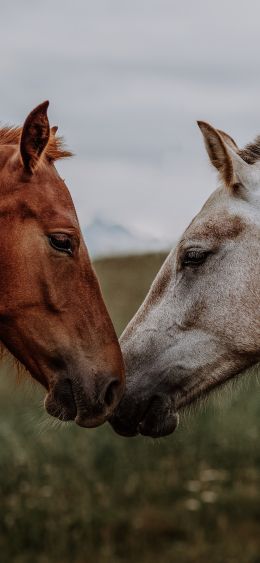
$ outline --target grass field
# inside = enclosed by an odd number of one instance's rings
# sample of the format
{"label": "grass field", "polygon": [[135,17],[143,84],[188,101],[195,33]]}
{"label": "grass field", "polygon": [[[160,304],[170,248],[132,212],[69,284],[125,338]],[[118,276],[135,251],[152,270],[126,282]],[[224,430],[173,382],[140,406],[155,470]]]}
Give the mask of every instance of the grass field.
{"label": "grass field", "polygon": [[[70,425],[59,428],[47,422],[41,403],[42,394],[38,387],[30,383],[17,385],[9,368],[4,368],[0,383],[0,563],[7,563],[149,563],[260,563],[260,400],[259,385],[255,379],[248,380],[232,393],[224,390],[220,399],[212,398],[200,412],[191,414],[183,421],[175,434],[157,442],[141,437],[127,440],[117,436],[109,426],[89,431]],[[131,258],[108,259],[97,262],[96,267],[108,306],[119,333],[141,301],[163,259],[162,255]]]}

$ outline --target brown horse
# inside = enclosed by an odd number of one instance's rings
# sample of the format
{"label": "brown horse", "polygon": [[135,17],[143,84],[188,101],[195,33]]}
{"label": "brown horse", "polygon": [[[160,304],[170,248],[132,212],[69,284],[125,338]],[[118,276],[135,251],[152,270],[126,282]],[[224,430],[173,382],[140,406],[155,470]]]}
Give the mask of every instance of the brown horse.
{"label": "brown horse", "polygon": [[48,102],[44,102],[30,113],[22,128],[1,128],[0,133],[0,215],[1,235],[0,258],[1,269],[0,284],[0,340],[3,347],[8,349],[15,358],[25,366],[32,376],[47,389],[45,407],[50,414],[62,420],[73,420],[81,426],[92,427],[103,423],[111,414],[121,397],[124,386],[124,374],[122,358],[115,332],[103,301],[99,285],[92,267],[80,229],[72,200],[67,187],[56,171],[54,161],[72,154],[63,149],[61,139],[55,137],[56,127],[50,128],[47,114]]}

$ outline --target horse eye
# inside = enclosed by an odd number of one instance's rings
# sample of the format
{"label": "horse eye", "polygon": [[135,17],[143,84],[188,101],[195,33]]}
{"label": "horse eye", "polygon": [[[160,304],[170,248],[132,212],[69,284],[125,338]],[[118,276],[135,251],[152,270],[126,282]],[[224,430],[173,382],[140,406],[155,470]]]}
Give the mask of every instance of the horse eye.
{"label": "horse eye", "polygon": [[64,252],[70,255],[72,255],[73,254],[72,241],[70,237],[66,234],[62,234],[56,233],[58,234],[49,235],[49,242],[52,247],[57,250],[61,252]]}
{"label": "horse eye", "polygon": [[205,251],[197,249],[192,249],[187,251],[183,258],[182,264],[185,266],[189,265],[192,266],[197,266],[203,263],[206,259],[210,253],[209,251]]}

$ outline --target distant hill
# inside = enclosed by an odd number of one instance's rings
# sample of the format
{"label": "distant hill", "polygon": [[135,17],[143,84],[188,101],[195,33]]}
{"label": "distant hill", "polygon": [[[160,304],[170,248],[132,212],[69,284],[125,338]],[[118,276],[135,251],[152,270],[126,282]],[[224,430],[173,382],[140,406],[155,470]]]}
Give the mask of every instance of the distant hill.
{"label": "distant hill", "polygon": [[84,236],[91,256],[95,258],[100,257],[122,255],[127,255],[135,253],[152,252],[166,249],[170,245],[154,237],[146,236],[130,230],[121,225],[110,223],[98,217],[84,230]]}

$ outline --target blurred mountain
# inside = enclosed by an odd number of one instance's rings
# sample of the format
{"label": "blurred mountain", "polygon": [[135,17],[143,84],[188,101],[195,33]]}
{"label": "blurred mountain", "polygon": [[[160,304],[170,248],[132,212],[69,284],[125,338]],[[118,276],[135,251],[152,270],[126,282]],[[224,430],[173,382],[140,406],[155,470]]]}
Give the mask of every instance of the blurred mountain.
{"label": "blurred mountain", "polygon": [[153,237],[146,236],[132,231],[121,225],[110,223],[102,218],[96,217],[90,225],[84,229],[83,233],[90,255],[95,258],[97,257],[123,255],[128,254],[135,254],[145,252],[152,252],[166,249],[168,246],[166,242]]}

